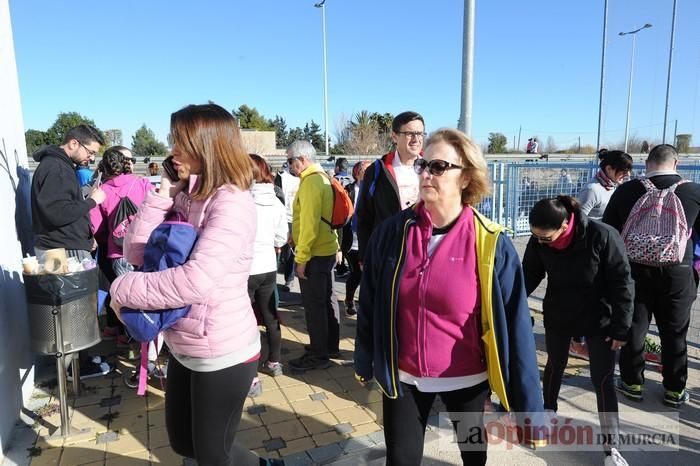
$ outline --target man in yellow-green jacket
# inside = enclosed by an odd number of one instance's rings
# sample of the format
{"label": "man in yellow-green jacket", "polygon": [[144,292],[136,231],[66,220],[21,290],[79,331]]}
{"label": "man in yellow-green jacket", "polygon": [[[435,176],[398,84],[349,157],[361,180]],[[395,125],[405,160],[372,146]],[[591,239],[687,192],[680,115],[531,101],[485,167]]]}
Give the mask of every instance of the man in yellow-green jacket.
{"label": "man in yellow-green jacket", "polygon": [[289,362],[291,368],[302,371],[329,367],[329,357],[337,355],[339,351],[339,307],[333,288],[333,273],[339,248],[337,234],[324,219],[330,219],[333,207],[333,193],[330,180],[316,160],[316,151],[309,141],[298,140],[287,149],[288,165],[291,173],[300,177],[300,184],[293,203],[292,239],[295,246],[296,271],[299,281],[310,342],[304,355]]}

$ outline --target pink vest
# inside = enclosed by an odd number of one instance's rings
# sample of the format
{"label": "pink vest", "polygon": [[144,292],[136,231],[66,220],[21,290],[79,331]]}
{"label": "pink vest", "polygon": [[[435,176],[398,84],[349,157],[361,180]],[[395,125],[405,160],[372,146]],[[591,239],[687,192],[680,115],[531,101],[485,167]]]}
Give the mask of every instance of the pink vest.
{"label": "pink vest", "polygon": [[406,245],[406,257],[400,282],[397,317],[399,369],[419,377],[456,377],[476,374],[486,371],[486,364],[480,329],[480,298],[475,243],[475,231],[473,213],[470,207],[464,208],[456,223],[429,257],[427,251],[433,228],[430,216],[421,202],[416,207],[418,222],[409,229]]}

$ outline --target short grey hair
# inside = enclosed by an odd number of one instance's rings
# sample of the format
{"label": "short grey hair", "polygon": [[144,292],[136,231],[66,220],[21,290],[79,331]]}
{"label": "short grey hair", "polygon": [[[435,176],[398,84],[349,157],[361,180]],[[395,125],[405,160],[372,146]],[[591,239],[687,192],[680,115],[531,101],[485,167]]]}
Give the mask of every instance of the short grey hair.
{"label": "short grey hair", "polygon": [[316,150],[312,144],[309,141],[303,140],[294,141],[288,148],[287,151],[288,156],[292,158],[296,158],[303,157],[312,163],[315,163],[316,159]]}

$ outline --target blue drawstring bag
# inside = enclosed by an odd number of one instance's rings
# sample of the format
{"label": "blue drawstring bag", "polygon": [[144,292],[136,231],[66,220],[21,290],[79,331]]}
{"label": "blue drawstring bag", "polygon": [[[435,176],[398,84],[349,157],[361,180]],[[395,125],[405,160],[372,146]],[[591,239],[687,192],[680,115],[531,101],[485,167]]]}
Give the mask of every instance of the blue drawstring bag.
{"label": "blue drawstring bag", "polygon": [[[182,265],[187,261],[197,239],[196,229],[191,224],[180,221],[166,221],[159,225],[151,234],[144,250],[144,262],[142,272],[155,272]],[[160,332],[172,326],[178,320],[189,312],[190,305],[181,308],[160,310],[136,310],[125,307],[121,309],[121,318],[128,332],[133,339],[142,342],[154,341]]]}

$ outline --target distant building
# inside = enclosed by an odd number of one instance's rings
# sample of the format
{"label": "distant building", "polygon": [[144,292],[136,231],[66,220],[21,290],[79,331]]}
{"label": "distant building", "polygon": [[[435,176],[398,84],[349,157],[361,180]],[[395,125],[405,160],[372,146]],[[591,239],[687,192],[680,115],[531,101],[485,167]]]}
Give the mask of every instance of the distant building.
{"label": "distant building", "polygon": [[286,148],[276,149],[276,135],[275,131],[262,131],[250,129],[241,129],[241,135],[245,150],[249,153],[255,153],[261,155],[284,155]]}

